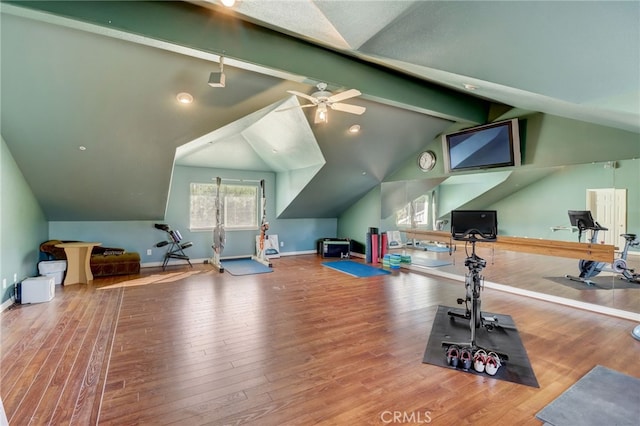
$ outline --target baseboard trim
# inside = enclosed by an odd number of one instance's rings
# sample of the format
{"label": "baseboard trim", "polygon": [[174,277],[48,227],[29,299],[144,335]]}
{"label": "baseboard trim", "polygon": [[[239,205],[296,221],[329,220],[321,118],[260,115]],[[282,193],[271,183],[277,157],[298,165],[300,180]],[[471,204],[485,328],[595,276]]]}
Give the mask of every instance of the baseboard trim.
{"label": "baseboard trim", "polygon": [[15,300],[13,296],[12,296],[0,305],[0,312],[1,312],[7,309],[15,303]]}

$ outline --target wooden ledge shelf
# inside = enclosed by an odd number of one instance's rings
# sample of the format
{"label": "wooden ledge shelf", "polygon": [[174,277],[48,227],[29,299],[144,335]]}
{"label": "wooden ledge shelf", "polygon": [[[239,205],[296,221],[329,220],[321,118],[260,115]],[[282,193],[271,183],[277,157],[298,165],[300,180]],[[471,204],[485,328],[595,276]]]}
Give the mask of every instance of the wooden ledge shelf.
{"label": "wooden ledge shelf", "polygon": [[[615,251],[615,245],[583,243],[554,240],[519,237],[498,236],[496,242],[488,243],[477,243],[481,247],[494,247],[495,249],[569,258],[591,260],[611,263],[614,261]],[[408,229],[404,231],[408,239],[418,239],[455,244],[461,242],[452,240],[450,233],[443,231],[438,231],[414,229]]]}

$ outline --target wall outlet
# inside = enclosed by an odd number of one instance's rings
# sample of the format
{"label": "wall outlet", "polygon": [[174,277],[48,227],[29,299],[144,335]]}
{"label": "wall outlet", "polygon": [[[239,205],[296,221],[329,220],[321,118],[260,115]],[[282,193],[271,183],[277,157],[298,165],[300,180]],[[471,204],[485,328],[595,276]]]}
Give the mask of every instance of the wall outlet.
{"label": "wall outlet", "polygon": [[3,290],[6,290],[7,285],[7,281],[6,278],[3,278],[2,281],[2,286]]}
{"label": "wall outlet", "polygon": [[284,241],[281,241],[280,243],[280,247],[284,247]]}
{"label": "wall outlet", "polygon": [[150,256],[152,255],[152,249],[147,249],[147,255]]}

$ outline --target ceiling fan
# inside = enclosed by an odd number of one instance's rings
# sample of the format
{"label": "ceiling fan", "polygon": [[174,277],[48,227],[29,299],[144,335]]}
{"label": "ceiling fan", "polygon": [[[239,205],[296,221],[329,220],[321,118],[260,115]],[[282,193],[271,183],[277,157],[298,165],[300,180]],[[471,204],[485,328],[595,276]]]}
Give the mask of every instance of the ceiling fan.
{"label": "ceiling fan", "polygon": [[318,91],[310,95],[296,91],[288,90],[287,92],[311,101],[311,103],[278,110],[282,111],[294,108],[298,108],[317,107],[314,123],[326,123],[328,120],[327,110],[330,109],[360,115],[366,111],[365,107],[343,103],[339,102],[351,98],[361,95],[360,91],[356,89],[350,89],[334,95],[327,90],[327,83],[319,83],[317,86]]}

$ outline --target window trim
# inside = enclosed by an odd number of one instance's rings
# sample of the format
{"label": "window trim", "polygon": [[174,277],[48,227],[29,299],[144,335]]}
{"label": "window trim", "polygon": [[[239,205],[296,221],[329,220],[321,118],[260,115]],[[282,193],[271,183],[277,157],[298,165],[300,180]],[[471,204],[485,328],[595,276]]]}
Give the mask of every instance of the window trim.
{"label": "window trim", "polygon": [[[222,179],[221,186],[221,195],[225,196],[223,192],[223,187],[227,186],[248,187],[255,189],[255,197],[254,201],[256,214],[254,218],[254,223],[251,225],[232,226],[225,224],[225,232],[246,231],[254,231],[260,229],[260,215],[262,210],[261,201],[261,197],[259,181],[244,181],[228,180]],[[189,230],[192,232],[211,232],[215,230],[216,226],[192,226],[193,217],[192,216],[191,205],[194,185],[203,185],[213,187],[214,193],[217,185],[216,183],[203,182],[190,182],[189,187]],[[224,210],[222,213],[224,221]],[[226,210],[226,205],[222,207]],[[215,200],[215,193],[213,197]]]}

